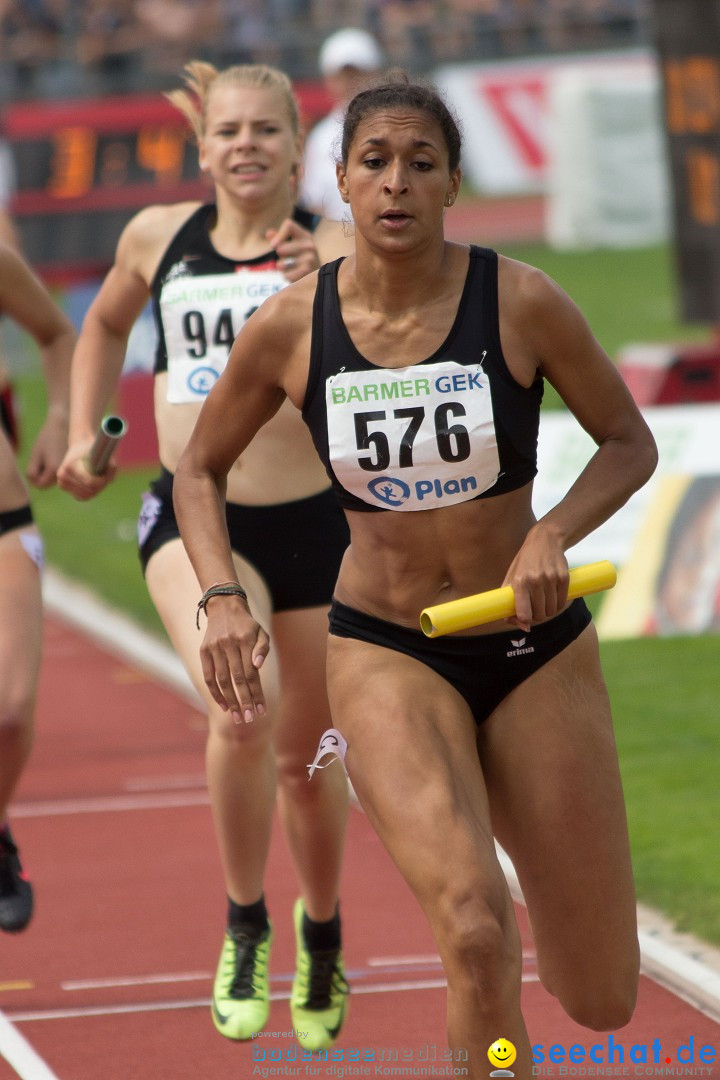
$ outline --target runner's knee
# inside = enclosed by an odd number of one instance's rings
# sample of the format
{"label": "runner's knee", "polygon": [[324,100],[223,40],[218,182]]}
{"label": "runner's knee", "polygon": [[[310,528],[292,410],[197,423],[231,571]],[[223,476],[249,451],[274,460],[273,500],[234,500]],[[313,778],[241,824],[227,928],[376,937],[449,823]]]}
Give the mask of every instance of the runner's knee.
{"label": "runner's knee", "polygon": [[272,728],[268,718],[257,719],[249,723],[236,723],[230,714],[214,708],[209,715],[209,723],[210,737],[222,744],[228,752],[240,752],[250,755],[264,753],[272,739]]}
{"label": "runner's knee", "polygon": [[[310,803],[318,800],[322,774],[316,773],[313,778],[313,782],[309,782],[307,768],[309,755],[286,752],[276,752],[276,762],[278,783],[294,802]],[[315,783],[318,779],[319,784]]]}
{"label": "runner's knee", "polygon": [[594,1031],[614,1031],[627,1025],[632,1018],[636,1004],[638,984],[637,976],[629,972],[624,976],[619,972],[613,987],[603,988],[589,980],[586,985],[571,993],[566,1000],[559,996],[560,1002],[570,1018],[580,1025]]}
{"label": "runner's knee", "polygon": [[278,785],[296,808],[310,810],[314,807],[321,807],[325,805],[329,794],[335,795],[339,798],[347,797],[347,778],[340,762],[334,761],[326,769],[316,769],[310,780],[307,768],[315,753],[306,750],[302,753],[277,751],[276,761]]}
{"label": "runner's knee", "polygon": [[470,979],[483,995],[497,995],[509,980],[521,979],[521,945],[514,918],[509,917],[502,897],[483,896],[480,889],[462,893],[457,891],[445,897],[440,905],[436,931],[450,981],[455,973],[460,977]]}

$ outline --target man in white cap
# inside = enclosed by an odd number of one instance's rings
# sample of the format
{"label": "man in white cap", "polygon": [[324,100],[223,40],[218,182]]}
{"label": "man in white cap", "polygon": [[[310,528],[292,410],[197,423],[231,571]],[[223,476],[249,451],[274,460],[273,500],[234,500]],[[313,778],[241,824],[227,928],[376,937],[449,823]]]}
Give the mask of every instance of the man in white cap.
{"label": "man in white cap", "polygon": [[338,154],[342,123],[345,107],[354,94],[373,81],[383,67],[384,57],[376,39],[365,30],[349,27],[334,32],[326,39],[320,49],[318,64],[328,92],[335,104],[330,114],[313,127],[306,140],[304,159],[304,176],[300,190],[299,201],[303,206],[332,220],[350,219],[349,207],[343,202],[337,189],[335,165]]}

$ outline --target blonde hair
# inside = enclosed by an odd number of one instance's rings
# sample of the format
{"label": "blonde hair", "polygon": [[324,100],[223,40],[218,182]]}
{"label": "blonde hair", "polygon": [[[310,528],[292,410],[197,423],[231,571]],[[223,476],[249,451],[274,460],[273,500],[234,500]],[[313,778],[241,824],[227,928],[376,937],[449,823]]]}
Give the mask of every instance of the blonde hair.
{"label": "blonde hair", "polygon": [[207,105],[212,92],[216,87],[233,86],[239,87],[277,90],[284,97],[294,135],[298,134],[300,126],[298,103],[287,75],[278,69],[262,64],[235,65],[219,71],[213,64],[198,60],[194,60],[185,65],[183,78],[186,88],[170,91],[164,95],[187,119],[198,143],[204,134]]}

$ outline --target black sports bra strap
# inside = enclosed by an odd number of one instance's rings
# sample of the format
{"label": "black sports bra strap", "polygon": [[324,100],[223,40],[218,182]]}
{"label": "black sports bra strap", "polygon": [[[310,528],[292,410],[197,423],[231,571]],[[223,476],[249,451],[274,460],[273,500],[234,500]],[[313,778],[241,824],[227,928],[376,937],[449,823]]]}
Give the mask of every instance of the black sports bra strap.
{"label": "black sports bra strap", "polygon": [[[501,355],[499,331],[499,323],[497,270],[498,264],[497,252],[492,249],[470,244],[470,261],[466,294],[475,298],[475,302],[468,305],[463,315],[462,328],[462,336],[469,343],[481,341]],[[482,300],[477,302],[478,295]]]}
{"label": "black sports bra strap", "polygon": [[304,417],[307,408],[317,390],[321,376],[322,356],[327,314],[332,311],[333,282],[342,258],[320,266],[318,273],[318,277],[313,304],[312,317],[311,348],[309,364],[308,378],[302,412]]}

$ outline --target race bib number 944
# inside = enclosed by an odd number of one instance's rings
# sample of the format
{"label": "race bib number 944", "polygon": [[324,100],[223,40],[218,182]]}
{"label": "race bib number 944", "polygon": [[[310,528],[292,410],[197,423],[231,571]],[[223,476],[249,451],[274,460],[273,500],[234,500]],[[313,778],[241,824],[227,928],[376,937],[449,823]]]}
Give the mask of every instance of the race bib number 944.
{"label": "race bib number 944", "polygon": [[499,461],[489,383],[480,364],[464,366],[447,360],[438,364],[357,372],[342,372],[327,379],[326,392],[330,462],[340,484],[367,504],[396,511],[413,511],[443,507],[472,499],[493,485],[499,474]]}
{"label": "race bib number 944", "polygon": [[242,270],[232,274],[177,277],[163,286],[160,301],[168,360],[168,402],[175,404],[202,402],[226,366],[230,349],[237,334],[247,319],[267,298],[287,285],[287,279],[277,270],[256,271]]}

